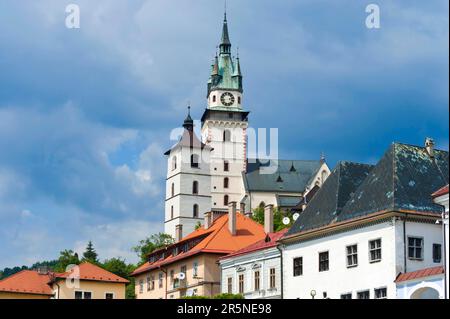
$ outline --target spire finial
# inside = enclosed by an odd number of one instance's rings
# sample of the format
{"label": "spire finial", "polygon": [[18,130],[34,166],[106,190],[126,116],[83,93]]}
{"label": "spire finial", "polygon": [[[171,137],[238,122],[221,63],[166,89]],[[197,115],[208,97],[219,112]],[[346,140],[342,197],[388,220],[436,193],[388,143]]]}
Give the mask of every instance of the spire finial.
{"label": "spire finial", "polygon": [[224,21],[227,22],[227,1],[225,0],[224,5]]}
{"label": "spire finial", "polygon": [[324,162],[325,162],[326,159],[325,154],[322,150],[321,155],[321,161]]}

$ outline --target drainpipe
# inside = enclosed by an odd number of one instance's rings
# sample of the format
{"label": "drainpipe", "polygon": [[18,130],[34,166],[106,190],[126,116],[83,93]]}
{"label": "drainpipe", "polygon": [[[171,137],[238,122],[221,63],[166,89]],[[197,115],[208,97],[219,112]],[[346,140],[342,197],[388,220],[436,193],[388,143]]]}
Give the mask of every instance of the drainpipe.
{"label": "drainpipe", "polygon": [[281,248],[281,244],[276,246],[280,253],[280,272],[281,292],[281,299],[283,299],[284,295],[283,290],[284,292],[284,288],[283,271],[283,252]]}
{"label": "drainpipe", "polygon": [[404,215],[403,224],[403,237],[404,255],[404,273],[408,272],[407,271],[407,256],[406,239],[406,214]]}

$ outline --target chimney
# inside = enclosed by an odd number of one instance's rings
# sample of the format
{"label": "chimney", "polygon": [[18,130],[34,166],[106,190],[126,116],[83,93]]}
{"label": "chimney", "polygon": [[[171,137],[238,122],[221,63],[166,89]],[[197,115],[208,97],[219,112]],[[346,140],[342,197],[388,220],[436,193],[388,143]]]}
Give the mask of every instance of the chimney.
{"label": "chimney", "polygon": [[236,234],[236,217],[237,219],[236,212],[236,202],[230,202],[229,205],[228,222],[229,230],[232,236],[235,236]]}
{"label": "chimney", "polygon": [[264,229],[266,234],[273,233],[274,227],[274,213],[273,215],[274,206],[272,205],[267,205],[266,207],[265,205],[264,216]]}
{"label": "chimney", "polygon": [[179,224],[180,225],[176,225],[175,230],[176,236],[175,241],[178,242],[182,240],[183,236],[183,225]]}
{"label": "chimney", "polygon": [[430,157],[434,158],[434,140],[431,138],[427,137],[425,141],[425,147]]}
{"label": "chimney", "polygon": [[212,226],[213,220],[212,216],[212,212],[206,212],[204,215],[204,227],[206,230],[210,228]]}

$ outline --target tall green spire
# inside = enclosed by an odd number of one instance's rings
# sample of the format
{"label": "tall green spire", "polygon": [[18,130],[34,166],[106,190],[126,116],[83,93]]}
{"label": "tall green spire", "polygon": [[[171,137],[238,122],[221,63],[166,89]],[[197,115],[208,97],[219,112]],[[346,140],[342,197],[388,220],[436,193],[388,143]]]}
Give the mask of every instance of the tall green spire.
{"label": "tall green spire", "polygon": [[220,46],[220,54],[230,54],[231,52],[231,44],[229,36],[226,11],[224,14],[224,19],[222,32],[222,36]]}

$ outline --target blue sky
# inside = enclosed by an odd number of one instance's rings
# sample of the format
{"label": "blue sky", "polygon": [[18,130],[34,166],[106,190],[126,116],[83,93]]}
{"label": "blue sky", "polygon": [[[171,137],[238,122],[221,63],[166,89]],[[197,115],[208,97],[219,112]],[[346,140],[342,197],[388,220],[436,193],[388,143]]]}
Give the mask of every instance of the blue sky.
{"label": "blue sky", "polygon": [[[206,84],[215,47],[219,42],[224,2],[201,0],[154,1],[86,0],[59,1],[2,0],[0,7],[0,268],[56,258],[60,250],[67,248],[82,251],[88,240],[93,240],[101,258],[120,256],[131,262],[137,261],[130,248],[146,236],[162,230],[165,164],[163,153],[172,143],[169,138],[170,131],[181,124],[189,100],[198,119],[206,105]],[[434,137],[438,148],[449,150],[448,2],[439,0],[377,1],[381,11],[381,28],[376,30],[365,28],[365,7],[372,1],[354,0],[282,0],[227,0],[231,42],[239,49],[244,76],[245,106],[251,112],[250,123],[253,127],[279,127],[280,158],[289,159],[318,159],[323,151],[331,168],[339,159],[374,163],[393,141],[422,145],[426,136]],[[81,29],[65,29],[65,6],[70,3],[79,4],[81,11]]]}

